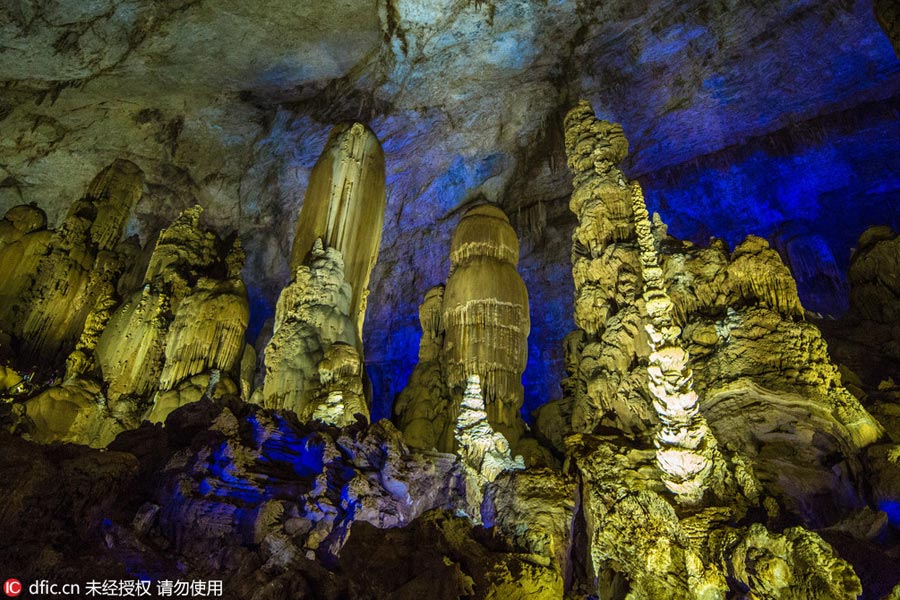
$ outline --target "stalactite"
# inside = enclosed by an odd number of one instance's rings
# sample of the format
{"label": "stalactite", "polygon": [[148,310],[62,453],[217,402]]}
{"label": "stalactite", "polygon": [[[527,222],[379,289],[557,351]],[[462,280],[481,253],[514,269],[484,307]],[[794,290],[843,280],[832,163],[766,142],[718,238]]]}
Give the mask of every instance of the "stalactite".
{"label": "stalactite", "polygon": [[358,338],[356,345],[360,350],[370,275],[376,261],[380,245],[386,200],[384,154],[374,134],[362,124],[355,123],[351,125],[338,125],[332,130],[325,148],[312,171],[297,226],[291,257],[291,266],[293,270],[305,263],[316,240],[321,239],[324,246],[338,250],[343,258],[345,279],[353,288],[349,314],[355,325]]}
{"label": "stalactite", "polygon": [[678,500],[686,504],[697,504],[702,500],[707,488],[706,480],[713,470],[716,442],[699,410],[699,398],[694,390],[688,354],[680,342],[681,330],[674,321],[673,306],[666,289],[649,217],[640,184],[632,182],[632,204],[643,276],[643,296],[650,321],[645,326],[651,351],[648,370],[648,388],[661,424],[656,434],[657,462],[667,488],[677,495]]}

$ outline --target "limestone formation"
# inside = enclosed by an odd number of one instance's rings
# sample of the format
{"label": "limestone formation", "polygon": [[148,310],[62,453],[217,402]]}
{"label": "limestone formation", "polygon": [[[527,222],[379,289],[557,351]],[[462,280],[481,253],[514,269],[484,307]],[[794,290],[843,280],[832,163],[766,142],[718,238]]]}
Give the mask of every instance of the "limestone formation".
{"label": "limestone formation", "polygon": [[142,194],[143,174],[134,163],[119,159],[95,176],[83,198],[74,203],[62,224],[53,234],[21,293],[8,318],[12,318],[12,331],[20,339],[21,362],[43,360],[53,362],[59,361],[74,349],[91,312],[97,304],[107,304],[110,291],[122,266],[113,251],[121,236],[130,211]]}
{"label": "limestone formation", "polygon": [[445,290],[441,320],[445,331],[444,350],[448,386],[454,391],[464,389],[470,375],[478,375],[482,384],[488,417],[493,427],[515,444],[522,432],[519,410],[525,397],[521,380],[527,361],[527,339],[530,328],[528,296],[524,283],[515,268],[518,262],[518,240],[504,213],[497,207],[483,205],[467,211],[458,225],[451,244],[450,273]]}
{"label": "limestone formation", "polygon": [[442,310],[445,287],[441,285],[429,289],[419,309],[419,320],[422,331],[419,348],[419,360],[410,377],[408,384],[400,394],[394,406],[395,421],[404,434],[404,439],[413,447],[426,449],[433,448],[447,452],[452,451],[455,445],[454,432],[455,426],[453,400],[445,378],[442,356],[445,334],[442,322]]}
{"label": "limestone formation", "polygon": [[527,290],[516,269],[518,258],[518,240],[506,216],[498,207],[482,205],[469,210],[460,221],[452,240],[450,258],[451,268],[446,287],[431,288],[420,308],[420,321],[423,331],[419,352],[420,360],[395,408],[399,422],[415,444],[450,451],[453,447],[452,431],[459,409],[459,401],[472,375],[478,376],[484,395],[485,409],[491,426],[515,446],[525,430],[519,412],[525,396],[521,381],[527,360],[527,340],[530,324]]}
{"label": "limestone formation", "polygon": [[20,205],[9,209],[0,224],[0,279],[3,283],[0,293],[0,328],[12,332],[12,320],[16,314],[14,310],[21,294],[29,287],[40,260],[47,251],[53,232],[47,229],[47,219],[45,214],[38,206]]}
{"label": "limestone formation", "polygon": [[679,501],[691,504],[699,503],[706,492],[715,461],[721,460],[716,451],[716,442],[705,420],[699,411],[699,397],[693,389],[693,379],[688,356],[680,341],[681,329],[675,324],[673,305],[667,292],[642,191],[636,181],[632,186],[632,205],[639,247],[643,282],[643,297],[649,318],[646,329],[651,350],[647,372],[649,381],[648,388],[661,425],[656,434],[657,458],[667,488],[678,496]]}
{"label": "limestone formation", "polygon": [[349,314],[359,338],[354,343],[360,351],[370,275],[376,262],[380,245],[386,200],[384,155],[378,140],[370,130],[360,123],[334,126],[310,177],[295,234],[291,256],[291,268],[295,269],[305,264],[317,240],[321,240],[325,247],[337,249],[343,259],[345,280],[352,287]]}
{"label": "limestone formation", "polygon": [[[697,404],[685,402],[683,418],[701,413],[729,462],[752,462],[763,490],[779,499],[791,514],[804,515],[811,504],[833,521],[861,499],[861,450],[879,438],[883,429],[842,386],[840,373],[829,357],[819,330],[803,320],[803,311],[790,273],[764,239],[750,237],[732,252],[720,241],[701,248],[668,237],[660,220],[642,225],[643,244],[657,247],[660,271],[643,269],[631,202],[631,187],[614,162],[623,159],[627,145],[618,127],[595,120],[589,106],[583,103],[567,115],[567,147],[575,185],[571,206],[580,219],[573,238],[573,273],[576,291],[575,320],[582,330],[568,337],[566,399],[540,408],[537,423],[541,435],[561,450],[566,434],[611,428],[649,444],[659,423],[651,401],[656,393],[688,382],[683,376],[666,382],[650,374],[654,362],[667,358],[692,371]],[[658,306],[671,306],[672,333],[679,331],[683,352],[651,356],[649,342],[660,343],[644,331]],[[645,279],[658,277],[672,304],[653,304],[659,296],[642,298]],[[713,481],[729,490],[739,475],[733,470],[718,472]],[[776,457],[787,452],[805,457],[787,466]],[[832,456],[842,457],[836,470]],[[773,431],[789,432],[779,439]]]}
{"label": "limestone formation", "polygon": [[249,308],[245,289],[240,277],[243,252],[237,239],[227,253],[214,233],[202,229],[199,222],[202,209],[198,206],[184,212],[159,236],[145,275],[143,288],[133,293],[113,315],[98,342],[96,355],[111,401],[127,398],[146,401],[153,391],[165,392],[196,375],[214,370],[230,375],[237,365],[244,347],[244,334],[249,318]]}
{"label": "limestone formation", "polygon": [[467,384],[459,410],[455,431],[457,450],[466,469],[467,481],[466,496],[471,515],[478,520],[485,486],[493,481],[504,471],[525,469],[525,463],[521,456],[512,457],[508,440],[500,433],[493,430],[487,417],[482,389],[478,375],[470,375]]}
{"label": "limestone formation", "polygon": [[896,364],[900,363],[900,235],[885,227],[873,227],[862,234],[857,249],[852,258],[848,275],[851,287],[851,317],[861,322],[857,327],[864,330],[859,337],[867,336],[867,344],[877,346],[883,356]]}
{"label": "limestone formation", "polygon": [[350,345],[337,342],[325,349],[323,360],[318,364],[319,381],[318,404],[313,412],[313,418],[321,422],[337,426],[345,426],[355,422],[358,416],[367,422],[369,414],[367,403],[364,395],[362,374],[363,366],[356,349]]}
{"label": "limestone formation", "polygon": [[263,406],[295,412],[303,422],[312,419],[316,413],[330,422],[351,423],[356,413],[369,420],[368,408],[362,393],[362,375],[361,360],[356,352],[357,332],[350,314],[352,287],[344,278],[344,264],[340,252],[336,248],[324,247],[318,239],[310,252],[308,263],[296,267],[292,279],[280,294],[276,308],[274,332],[265,350],[265,381],[258,400]]}
{"label": "limestone formation", "polygon": [[567,441],[570,460],[578,465],[583,487],[582,499],[586,520],[592,571],[598,584],[600,596],[619,593],[626,580],[631,598],[726,598],[730,589],[738,589],[749,598],[855,598],[863,591],[859,580],[850,565],[836,555],[833,549],[816,534],[799,527],[775,534],[759,523],[737,529],[730,525],[738,509],[736,505],[709,508],[682,517],[661,495],[664,487],[653,464],[653,452],[618,445],[616,440],[577,435]]}

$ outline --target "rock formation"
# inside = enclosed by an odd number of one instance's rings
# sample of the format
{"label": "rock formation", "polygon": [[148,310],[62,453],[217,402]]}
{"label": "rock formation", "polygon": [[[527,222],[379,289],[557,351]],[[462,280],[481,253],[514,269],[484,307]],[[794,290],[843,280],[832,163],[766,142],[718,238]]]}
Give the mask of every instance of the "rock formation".
{"label": "rock formation", "polygon": [[[68,357],[65,381],[61,385],[49,388],[27,400],[22,418],[32,438],[41,441],[71,441],[104,448],[120,431],[137,427],[144,418],[160,423],[171,410],[209,395],[236,392],[236,369],[245,345],[244,334],[250,316],[247,297],[240,275],[244,254],[236,238],[230,246],[199,226],[201,207],[185,210],[171,226],[162,231],[154,247],[141,288],[119,305],[116,286],[118,270],[103,264],[95,265],[88,279],[93,282],[95,303],[88,315],[74,351]],[[114,241],[111,234],[103,232],[107,246]]]}
{"label": "rock formation", "polygon": [[0,329],[5,329],[8,334],[12,332],[16,306],[20,296],[30,285],[41,258],[47,251],[53,232],[47,229],[47,219],[44,211],[36,206],[20,205],[9,209],[0,224],[0,281],[4,281],[0,294]]}
{"label": "rock formation", "polygon": [[375,135],[362,124],[335,126],[312,172],[297,225],[291,256],[292,279],[283,289],[278,300],[272,337],[265,349],[266,374],[263,389],[254,400],[268,407],[292,410],[304,421],[314,418],[328,423],[342,425],[354,422],[357,416],[369,420],[368,400],[364,396],[362,338],[369,279],[378,254],[386,200],[384,155]]}
{"label": "rock formation", "polygon": [[[237,365],[244,347],[244,334],[249,318],[249,308],[245,288],[239,276],[244,256],[238,239],[226,250],[215,234],[202,228],[199,222],[202,209],[198,206],[185,211],[160,235],[150,259],[141,289],[134,292],[112,316],[97,345],[97,362],[108,385],[108,394],[111,401],[128,398],[133,402],[156,391],[164,393],[196,375],[215,370],[231,375]],[[153,417],[159,421],[166,415],[157,413]]]}
{"label": "rock formation", "polygon": [[485,486],[493,481],[504,471],[525,469],[525,463],[521,456],[512,457],[508,440],[501,434],[492,429],[485,411],[484,398],[478,375],[470,375],[467,384],[459,410],[455,431],[457,450],[466,469],[466,493],[470,514],[477,519],[480,518],[480,510]]}
{"label": "rock formation", "polygon": [[330,134],[327,143],[311,173],[295,234],[291,256],[291,268],[295,269],[304,265],[317,240],[321,240],[325,247],[337,249],[343,260],[345,281],[352,287],[349,314],[359,337],[354,343],[360,351],[370,275],[377,259],[381,240],[386,199],[384,155],[376,136],[361,123],[334,126]]}
{"label": "rock formation", "polygon": [[693,379],[688,356],[681,343],[681,329],[675,324],[673,306],[667,292],[642,191],[635,181],[632,185],[632,206],[640,251],[641,273],[643,280],[643,298],[650,321],[645,327],[651,352],[648,361],[648,387],[660,425],[656,434],[657,460],[667,488],[678,496],[679,501],[694,504],[701,502],[709,486],[707,481],[713,470],[714,462],[722,460],[716,450],[716,442],[704,418],[699,412],[699,397],[693,389]]}
{"label": "rock formation", "polygon": [[304,422],[316,417],[342,424],[353,422],[356,413],[369,420],[368,406],[362,394],[362,375],[361,360],[356,350],[358,337],[355,324],[350,315],[353,288],[344,278],[344,262],[337,248],[323,247],[321,240],[316,241],[305,264],[295,267],[291,282],[281,291],[276,308],[274,331],[265,351],[265,379],[263,388],[256,400],[264,406],[292,411]]}
{"label": "rock formation", "polygon": [[527,361],[527,341],[530,325],[527,291],[515,267],[518,261],[518,240],[504,213],[492,205],[482,205],[469,210],[460,221],[451,243],[450,274],[445,288],[432,288],[419,311],[423,335],[420,345],[420,360],[407,388],[401,395],[395,410],[401,425],[415,443],[448,451],[452,449],[451,431],[459,409],[458,399],[462,396],[470,376],[477,375],[484,393],[486,411],[490,425],[515,447],[524,430],[519,411],[523,401],[522,375]]}
{"label": "rock formation", "polygon": [[[142,194],[143,175],[139,168],[129,161],[117,160],[102,171],[94,178],[83,198],[74,203],[64,221],[47,242],[33,271],[29,271],[28,282],[19,279],[18,285],[24,283],[18,298],[6,318],[11,320],[11,329],[19,340],[21,362],[47,361],[57,363],[73,350],[91,312],[97,304],[105,304],[122,266],[113,250],[120,238],[130,211]],[[32,259],[38,237],[22,236],[22,267],[16,267],[19,277]],[[32,232],[40,226],[42,219],[33,213],[29,218],[21,221]]]}
{"label": "rock formation", "polygon": [[404,434],[404,439],[412,446],[418,448],[436,448],[442,451],[452,451],[455,444],[454,432],[455,422],[450,419],[450,415],[454,414],[452,397],[444,376],[442,355],[445,333],[442,322],[442,310],[445,287],[441,285],[430,288],[419,308],[419,320],[422,333],[419,346],[418,361],[406,387],[399,395],[394,407],[395,421]]}
{"label": "rock formation", "polygon": [[[700,398],[699,409],[721,446],[732,450],[725,454],[753,464],[762,486],[802,520],[808,518],[813,504],[818,519],[835,520],[860,501],[861,450],[879,438],[882,428],[841,385],[841,378],[816,327],[802,320],[803,312],[789,271],[765,241],[751,236],[731,253],[720,241],[702,249],[667,237],[663,225],[657,220],[650,229],[659,248],[661,275],[693,374],[693,390]],[[588,104],[581,104],[567,115],[567,147],[575,184],[570,207],[581,217],[573,238],[573,272],[576,287],[575,320],[582,330],[570,336],[567,354],[570,376],[565,386],[572,398],[541,407],[536,421],[540,434],[561,449],[566,433],[611,428],[647,441],[659,424],[648,391],[650,352],[645,328],[649,323],[649,305],[641,296],[643,284],[640,250],[635,231],[630,186],[614,163],[623,159],[628,145],[617,126],[595,120]],[[786,452],[807,457],[787,467],[777,457]],[[792,432],[782,439],[772,434],[778,429]],[[833,456],[843,457],[835,471]]]}

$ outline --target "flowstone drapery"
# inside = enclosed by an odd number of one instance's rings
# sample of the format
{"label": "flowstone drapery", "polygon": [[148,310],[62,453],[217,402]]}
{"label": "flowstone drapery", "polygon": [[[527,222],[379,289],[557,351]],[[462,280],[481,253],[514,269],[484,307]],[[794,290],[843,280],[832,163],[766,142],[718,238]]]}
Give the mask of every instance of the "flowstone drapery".
{"label": "flowstone drapery", "polygon": [[[114,251],[131,210],[141,196],[143,188],[143,173],[135,164],[125,160],[117,160],[97,175],[82,198],[74,203],[64,221],[47,242],[46,253],[42,255],[27,280],[19,279],[18,284],[23,286],[17,300],[3,316],[10,321],[6,324],[20,340],[21,361],[57,363],[73,350],[91,311],[114,293],[115,282],[123,266]],[[29,244],[23,255],[25,269],[38,248]]]}
{"label": "flowstone drapery", "polygon": [[335,125],[311,174],[296,229],[291,255],[291,268],[295,269],[305,263],[317,239],[321,240],[324,246],[338,250],[343,260],[345,281],[352,287],[349,314],[359,338],[355,344],[360,351],[370,275],[376,262],[380,246],[386,201],[384,154],[374,133],[361,123]]}
{"label": "flowstone drapery", "polygon": [[412,444],[451,452],[454,446],[453,429],[459,409],[459,402],[472,375],[477,376],[484,394],[485,412],[492,428],[504,436],[514,449],[525,429],[519,413],[524,395],[521,379],[527,360],[527,341],[530,325],[527,289],[515,268],[518,262],[518,240],[505,214],[498,207],[483,205],[469,210],[460,221],[452,240],[450,256],[451,268],[446,287],[431,288],[420,308],[420,321],[423,331],[419,354],[420,358],[407,387],[401,394],[395,407],[398,422]]}

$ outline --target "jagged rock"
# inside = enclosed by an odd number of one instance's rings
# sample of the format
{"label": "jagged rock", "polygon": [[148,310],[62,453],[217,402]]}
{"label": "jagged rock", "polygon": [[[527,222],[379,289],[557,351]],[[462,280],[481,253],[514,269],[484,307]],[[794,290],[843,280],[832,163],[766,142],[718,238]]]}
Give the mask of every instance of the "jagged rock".
{"label": "jagged rock", "polygon": [[[403,445],[400,433],[385,421],[364,428],[357,425],[342,430],[304,429],[281,416],[258,409],[242,409],[238,415],[223,407],[204,417],[208,425],[206,441],[187,454],[174,454],[162,471],[166,482],[155,501],[160,507],[160,526],[175,543],[178,551],[189,555],[211,543],[232,539],[253,543],[267,540],[293,550],[282,550],[300,557],[311,551],[323,559],[337,556],[353,522],[366,521],[382,528],[403,526],[431,508],[459,509],[459,469],[451,455],[412,453]],[[167,430],[180,414],[176,410],[167,418]],[[219,559],[211,555],[210,565]]]}
{"label": "jagged rock", "polygon": [[502,473],[486,487],[481,512],[481,518],[486,527],[495,527],[517,545],[527,549],[534,554],[545,558],[549,567],[557,570],[564,578],[568,574],[577,497],[575,481],[551,469],[543,468],[523,471],[510,470]]}
{"label": "jagged rock", "polygon": [[[302,421],[310,420],[320,403],[326,402],[329,393],[346,394],[348,399],[362,395],[361,368],[342,369],[337,378],[327,375],[323,378],[320,372],[320,364],[328,374],[326,355],[332,346],[339,343],[356,349],[357,334],[349,313],[352,291],[350,284],[345,281],[341,254],[336,248],[324,248],[321,241],[317,241],[310,254],[308,264],[296,268],[292,280],[282,291],[277,304],[273,336],[264,350],[266,374],[260,402],[266,407],[290,410],[299,416]],[[368,419],[368,408],[364,401],[348,401],[346,408],[358,412]],[[330,350],[332,358],[337,358],[340,349]],[[353,420],[352,413],[339,418]],[[329,419],[339,417],[330,414]]]}
{"label": "jagged rock", "polygon": [[[399,600],[411,600],[425,596],[450,600],[461,597],[497,600],[501,599],[522,600],[529,598],[562,598],[564,594],[564,579],[558,572],[542,564],[539,557],[529,553],[527,549],[492,538],[472,528],[468,521],[435,511],[424,515],[405,528],[379,532],[363,524],[356,526],[341,555],[340,566],[342,573],[359,572],[365,575],[351,581],[350,597],[365,599],[395,598]],[[378,556],[380,560],[372,561],[372,556]]]}
{"label": "jagged rock", "polygon": [[509,470],[521,470],[526,467],[522,456],[512,457],[508,440],[500,433],[493,430],[486,415],[484,398],[478,375],[470,375],[459,409],[455,432],[457,451],[461,458],[466,472],[466,494],[471,516],[478,519],[483,497],[485,486],[493,481],[503,472]]}
{"label": "jagged rock", "polygon": [[321,240],[325,247],[337,249],[343,260],[345,281],[351,286],[351,296],[348,314],[357,334],[356,346],[362,352],[362,335],[371,273],[377,259],[381,239],[386,200],[384,154],[374,133],[361,123],[337,125],[332,129],[325,147],[312,171],[295,233],[290,263],[293,270],[305,264],[317,240]]}
{"label": "jagged rock", "polygon": [[737,507],[711,507],[682,518],[661,494],[664,488],[653,465],[653,452],[622,447],[608,440],[578,435],[569,439],[569,457],[579,469],[583,488],[582,496],[594,573],[601,581],[614,581],[616,576],[603,573],[610,571],[626,577],[630,585],[629,598],[715,598],[737,593],[760,598],[856,598],[863,590],[851,566],[836,555],[831,547],[816,534],[802,528],[790,528],[778,536],[757,522],[746,528],[730,527]]}

